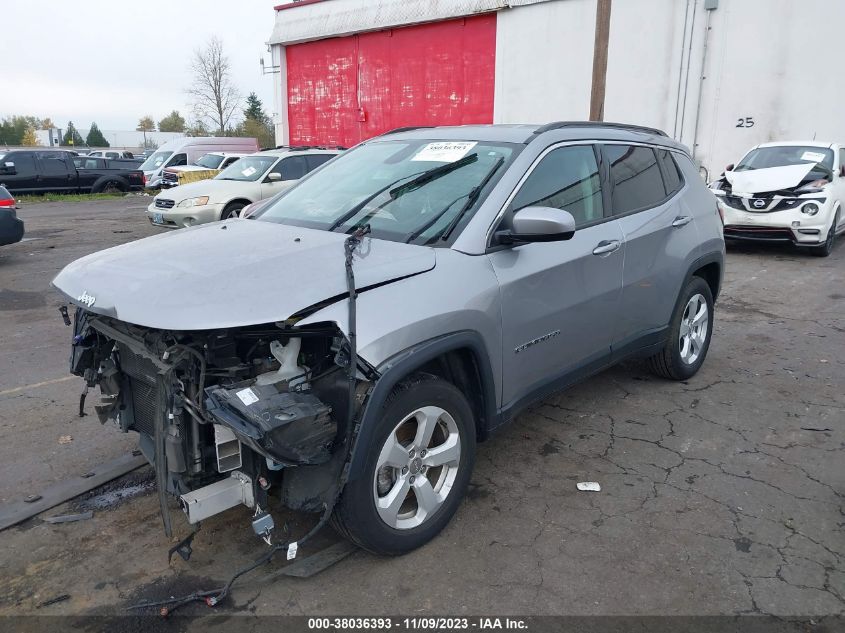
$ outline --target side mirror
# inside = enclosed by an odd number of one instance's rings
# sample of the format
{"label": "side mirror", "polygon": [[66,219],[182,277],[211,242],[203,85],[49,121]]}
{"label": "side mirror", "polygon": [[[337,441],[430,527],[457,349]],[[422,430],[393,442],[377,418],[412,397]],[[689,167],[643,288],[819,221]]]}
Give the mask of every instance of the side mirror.
{"label": "side mirror", "polygon": [[729,164],[725,167],[725,171],[731,171],[734,169],[735,165],[732,163],[730,164]]}
{"label": "side mirror", "polygon": [[14,175],[17,173],[16,170],[15,163],[10,161],[6,161],[0,168],[0,173],[10,175]]}
{"label": "side mirror", "polygon": [[282,181],[282,177],[280,173],[276,172],[272,172],[267,175],[267,182],[278,182]]}
{"label": "side mirror", "polygon": [[512,222],[513,230],[496,231],[495,236],[499,244],[505,244],[564,241],[572,238],[576,229],[574,217],[567,211],[555,208],[538,206],[531,206],[520,209],[515,213]]}

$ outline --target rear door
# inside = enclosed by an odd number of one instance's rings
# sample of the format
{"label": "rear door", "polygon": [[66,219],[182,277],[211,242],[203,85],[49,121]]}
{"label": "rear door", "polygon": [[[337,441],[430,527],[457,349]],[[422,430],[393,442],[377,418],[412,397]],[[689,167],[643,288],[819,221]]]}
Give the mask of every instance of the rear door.
{"label": "rear door", "polygon": [[58,151],[37,152],[37,159],[41,176],[42,189],[46,191],[63,191],[76,189],[77,183],[77,174],[76,169],[69,157],[69,153]]}
{"label": "rear door", "polygon": [[697,229],[690,210],[685,208],[679,195],[684,186],[683,178],[670,151],[646,146],[622,144],[603,144],[603,154],[609,167],[612,211],[623,234],[626,246],[621,303],[613,338],[614,354],[623,354],[630,345],[643,345],[645,337],[653,337],[656,343],[669,323],[689,255],[698,245]]}
{"label": "rear door", "polygon": [[566,378],[599,366],[609,359],[613,325],[618,315],[623,266],[624,239],[617,222],[606,213],[599,168],[599,156],[592,144],[551,147],[537,161],[512,197],[502,222],[506,229],[514,212],[526,206],[544,206],[568,210],[576,220],[576,232],[570,241],[525,244],[491,251],[488,256],[499,281],[502,316],[503,364],[503,408],[538,397],[561,385]]}

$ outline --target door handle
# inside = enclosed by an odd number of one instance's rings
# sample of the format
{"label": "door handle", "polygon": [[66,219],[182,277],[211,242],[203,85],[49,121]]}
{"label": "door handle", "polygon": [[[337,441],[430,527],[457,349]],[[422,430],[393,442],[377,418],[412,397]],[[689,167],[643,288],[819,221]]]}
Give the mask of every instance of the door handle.
{"label": "door handle", "polygon": [[593,249],[592,253],[595,255],[602,255],[609,254],[619,249],[622,243],[618,240],[603,240]]}
{"label": "door handle", "polygon": [[672,227],[678,228],[684,226],[690,222],[692,218],[689,216],[677,216],[672,223]]}

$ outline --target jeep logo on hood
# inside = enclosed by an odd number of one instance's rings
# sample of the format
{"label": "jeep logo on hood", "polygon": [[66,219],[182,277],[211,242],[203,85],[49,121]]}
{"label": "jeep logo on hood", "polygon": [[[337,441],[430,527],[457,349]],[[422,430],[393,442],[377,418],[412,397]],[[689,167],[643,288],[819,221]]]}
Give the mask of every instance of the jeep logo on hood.
{"label": "jeep logo on hood", "polygon": [[87,293],[87,291],[83,291],[81,295],[77,297],[77,300],[84,305],[89,308],[93,306],[96,300],[95,297]]}

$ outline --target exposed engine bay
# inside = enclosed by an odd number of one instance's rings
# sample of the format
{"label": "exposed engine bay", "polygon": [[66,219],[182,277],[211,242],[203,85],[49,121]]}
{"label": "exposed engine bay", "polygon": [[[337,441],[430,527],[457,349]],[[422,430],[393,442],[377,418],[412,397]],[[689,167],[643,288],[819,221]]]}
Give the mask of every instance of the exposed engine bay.
{"label": "exposed engine bay", "polygon": [[[331,324],[301,328],[285,323],[210,331],[176,332],[139,327],[76,308],[70,372],[85,378],[86,388],[99,387],[100,399],[94,406],[101,423],[115,423],[123,432],[139,432],[141,450],[155,468],[165,529],[170,536],[171,524],[167,495],[176,496],[191,525],[240,504],[255,508],[254,530],[269,542],[273,523],[266,511],[268,495],[278,490],[285,504],[295,510],[316,511],[326,508],[338,491],[342,469],[350,447],[349,412],[359,405],[366,392],[370,369],[357,362],[356,383],[361,398],[350,407],[350,348],[348,339]],[[293,471],[310,468],[306,478]],[[80,403],[80,414],[84,406],[84,393]]]}

